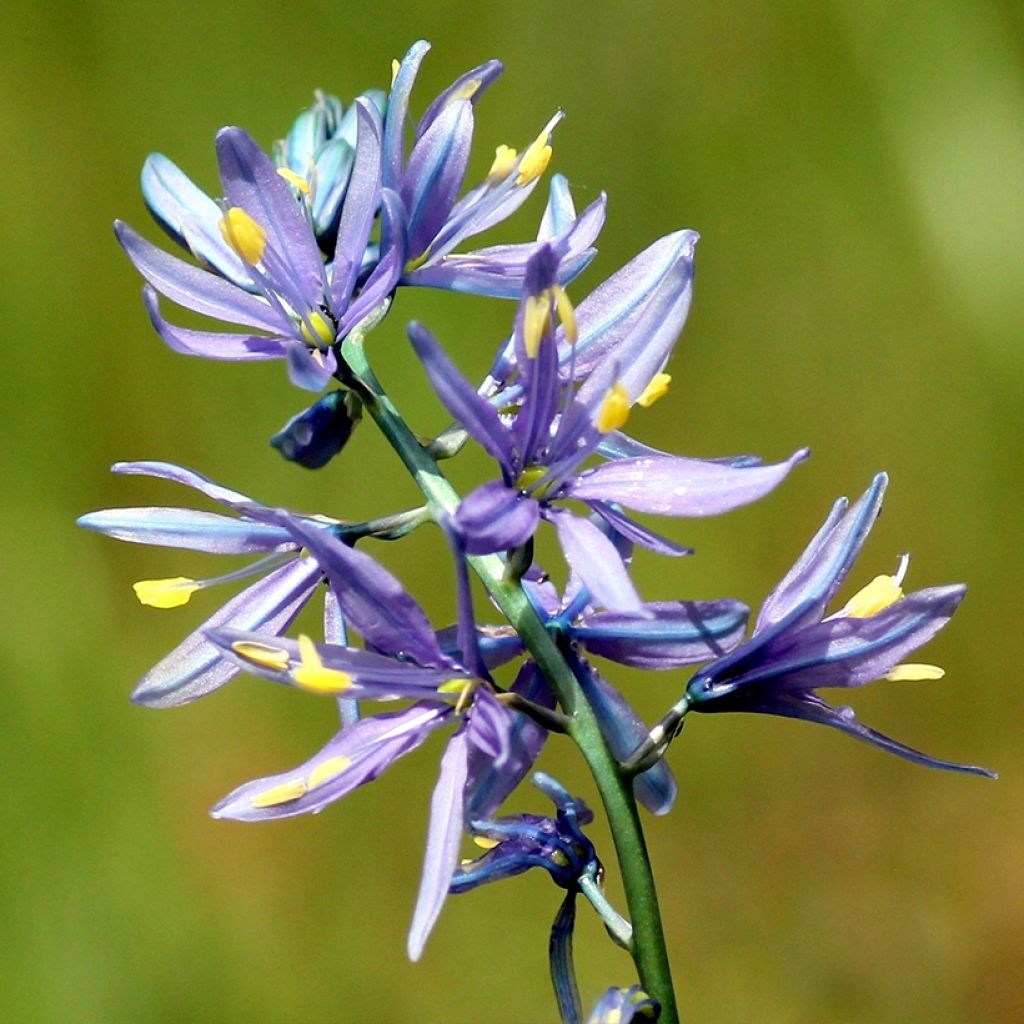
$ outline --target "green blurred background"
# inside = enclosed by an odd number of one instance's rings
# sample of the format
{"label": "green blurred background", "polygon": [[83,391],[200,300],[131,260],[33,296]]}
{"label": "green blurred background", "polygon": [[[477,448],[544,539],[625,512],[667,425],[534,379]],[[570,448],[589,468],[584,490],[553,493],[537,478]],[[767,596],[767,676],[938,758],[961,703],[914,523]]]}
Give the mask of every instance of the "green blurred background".
{"label": "green blurred background", "polygon": [[[0,746],[0,1020],[15,1022],[528,1022],[552,1020],[545,941],[559,895],[544,877],[527,877],[450,900],[421,965],[403,958],[439,744],[435,743],[320,818],[257,827],[210,821],[206,809],[237,783],[302,761],[333,731],[330,708],[248,678],[189,708],[158,714],[127,704],[132,683],[225,596],[200,594],[189,608],[161,613],[136,605],[129,584],[137,578],[222,572],[203,556],[128,547],[74,530],[74,516],[99,506],[179,502],[175,488],[107,474],[115,459],[154,458],[183,463],[266,501],[358,519],[415,499],[389,454],[365,428],[342,459],[317,475],[283,463],[264,441],[303,402],[278,365],[221,365],[175,356],[151,332],[139,299],[139,280],[110,235],[115,215],[160,238],[138,195],[138,171],[147,153],[159,148],[211,189],[216,184],[211,138],[220,124],[240,123],[269,145],[319,86],[344,96],[389,81],[389,63],[421,35],[434,42],[413,101],[417,113],[457,72],[494,55],[509,69],[479,107],[475,169],[483,174],[497,143],[526,144],[557,105],[569,115],[557,133],[554,166],[569,176],[581,205],[606,188],[611,206],[597,261],[573,291],[577,299],[656,236],[685,225],[702,231],[696,306],[674,359],[672,396],[633,421],[641,438],[693,455],[757,452],[774,459],[808,443],[815,457],[763,503],[713,522],[670,523],[668,533],[700,551],[681,563],[638,557],[641,589],[649,598],[738,596],[757,605],[839,494],[857,494],[880,467],[892,473],[889,500],[857,575],[861,584],[912,549],[912,586],[966,579],[972,591],[954,625],[926,655],[949,670],[942,683],[877,685],[854,697],[862,719],[924,750],[1000,769],[999,783],[918,769],[826,730],[780,720],[697,718],[671,754],[683,788],[674,814],[648,823],[682,1005],[688,1021],[878,1024],[1018,1022],[1024,1018],[1022,831],[1019,635],[1024,189],[1024,19],[1018,2],[787,2],[363,5],[303,2],[127,4],[96,1],[5,5],[0,97],[4,186],[0,194],[6,625],[4,741]],[[510,304],[405,291],[376,339],[381,374],[420,431],[444,425],[403,340],[403,321],[423,317],[475,375],[509,327]],[[435,533],[380,552],[441,620],[450,614],[447,558]],[[584,998],[633,980],[628,961],[586,917],[576,939]],[[680,677],[614,677],[652,718],[680,691]],[[581,766],[569,750],[549,750],[543,765],[573,785]],[[529,238],[541,208],[539,193],[506,234]],[[483,467],[452,467],[463,486]]]}

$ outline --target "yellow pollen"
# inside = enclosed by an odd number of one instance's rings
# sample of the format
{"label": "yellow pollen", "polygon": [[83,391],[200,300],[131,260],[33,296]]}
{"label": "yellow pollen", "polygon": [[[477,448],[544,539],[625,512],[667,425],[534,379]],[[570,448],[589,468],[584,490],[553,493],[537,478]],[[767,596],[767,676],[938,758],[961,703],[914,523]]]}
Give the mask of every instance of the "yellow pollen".
{"label": "yellow pollen", "polygon": [[559,284],[554,284],[552,291],[558,316],[565,330],[566,338],[571,345],[575,345],[577,338],[577,325],[574,307],[564,287]]}
{"label": "yellow pollen", "polygon": [[636,400],[637,404],[647,409],[668,392],[671,379],[671,375],[664,373],[657,373]]}
{"label": "yellow pollen", "polygon": [[485,850],[493,849],[499,845],[499,840],[483,836],[474,836],[473,839],[474,844]]}
{"label": "yellow pollen", "polygon": [[353,679],[351,674],[324,666],[314,643],[307,635],[300,635],[298,641],[301,665],[293,669],[291,675],[293,680],[298,687],[313,693],[338,695],[351,686]]}
{"label": "yellow pollen", "polygon": [[311,190],[310,184],[304,177],[288,168],[281,167],[277,169],[278,176],[280,176],[304,195],[309,195]]}
{"label": "yellow pollen", "polygon": [[466,680],[463,678],[453,678],[441,684],[437,687],[437,693],[447,695],[460,695],[466,685]]}
{"label": "yellow pollen", "polygon": [[231,644],[232,650],[241,658],[259,666],[274,670],[286,670],[289,663],[289,655],[286,650],[262,643],[253,641],[236,641]]}
{"label": "yellow pollen", "polygon": [[549,321],[550,311],[550,296],[546,290],[539,295],[526,296],[523,321],[523,329],[524,345],[528,358],[532,359],[537,356],[542,338]]}
{"label": "yellow pollen", "polygon": [[607,392],[599,410],[596,425],[598,430],[603,434],[621,428],[628,420],[630,406],[628,393],[625,387],[621,382],[617,382]]}
{"label": "yellow pollen", "polygon": [[166,579],[138,581],[132,585],[137,598],[144,605],[164,609],[178,607],[187,604],[191,596],[200,586],[195,580],[184,577],[175,577]]}
{"label": "yellow pollen", "polygon": [[515,166],[517,151],[506,145],[499,145],[496,149],[495,157],[488,174],[488,178],[493,180],[505,178],[511,173]]}
{"label": "yellow pollen", "polygon": [[334,343],[336,334],[334,326],[324,314],[318,311],[311,311],[300,323],[300,332],[304,340],[313,348],[318,348],[322,345],[330,346]]}
{"label": "yellow pollen", "polygon": [[889,607],[904,596],[895,576],[887,575],[879,575],[853,596],[836,616],[839,617],[866,618],[874,616]]}
{"label": "yellow pollen", "polygon": [[527,490],[540,481],[547,471],[545,466],[530,466],[523,470],[516,481],[516,488],[520,490]]}
{"label": "yellow pollen", "polygon": [[568,866],[569,862],[569,859],[563,851],[559,850],[555,850],[551,853],[550,858],[557,866],[562,867]]}
{"label": "yellow pollen", "polygon": [[272,807],[299,799],[307,793],[307,784],[301,779],[293,779],[279,784],[250,797],[250,805],[254,808]]}
{"label": "yellow pollen", "polygon": [[396,79],[400,70],[401,64],[397,59],[393,59],[391,63],[391,86],[393,87]]}
{"label": "yellow pollen", "polygon": [[886,674],[885,679],[896,682],[934,680],[941,679],[946,674],[941,667],[927,664],[915,664],[908,663],[897,665]]}
{"label": "yellow pollen", "polygon": [[306,778],[307,789],[312,790],[340,776],[351,764],[351,759],[340,755],[336,755],[322,762],[313,769]]}
{"label": "yellow pollen", "polygon": [[535,180],[543,174],[547,167],[552,154],[552,148],[548,142],[548,131],[544,130],[537,138],[524,152],[519,164],[519,171],[516,181],[516,186],[522,186]]}
{"label": "yellow pollen", "polygon": [[255,265],[261,261],[266,247],[267,239],[267,231],[240,207],[231,207],[219,222],[220,231],[225,241],[245,263]]}

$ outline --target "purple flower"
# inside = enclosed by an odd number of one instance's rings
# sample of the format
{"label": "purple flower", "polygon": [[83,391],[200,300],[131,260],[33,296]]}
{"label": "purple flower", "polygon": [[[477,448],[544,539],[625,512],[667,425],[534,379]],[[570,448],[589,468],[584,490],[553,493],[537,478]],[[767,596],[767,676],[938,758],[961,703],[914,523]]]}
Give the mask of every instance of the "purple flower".
{"label": "purple flower", "polygon": [[[519,296],[529,257],[537,250],[538,242],[494,246],[465,254],[453,252],[465,240],[506,219],[526,200],[543,174],[551,157],[551,135],[562,114],[556,114],[521,154],[502,144],[484,181],[459,198],[472,146],[475,102],[503,70],[499,61],[491,60],[464,74],[438,95],[416,125],[411,151],[406,157],[405,137],[409,99],[418,70],[430,44],[417,42],[396,67],[384,129],[382,179],[384,188],[394,191],[401,199],[404,258],[403,283],[509,298]],[[603,194],[580,216],[563,217],[567,193],[562,184],[553,192],[541,231],[543,241],[548,241],[561,253],[560,280],[564,284],[582,271],[594,254],[591,247],[604,221],[605,199]]]}
{"label": "purple flower", "polygon": [[[409,958],[417,960],[439,914],[456,866],[466,816],[491,814],[530,769],[545,739],[544,729],[500,703],[492,684],[466,665],[483,664],[487,655],[452,657],[444,652],[421,607],[381,565],[316,525],[279,512],[280,521],[321,567],[347,620],[363,637],[368,649],[316,643],[304,637],[294,641],[256,633],[214,628],[207,636],[224,656],[261,675],[308,692],[350,699],[382,701],[413,700],[412,706],[402,711],[369,716],[344,727],[315,756],[292,770],[245,783],[214,807],[213,816],[256,821],[320,812],[330,803],[379,776],[392,763],[420,745],[437,727],[456,726],[447,744],[433,795],[421,886],[409,937]],[[538,673],[524,670],[512,690],[529,700],[543,699]],[[495,661],[511,653],[503,647]]]}
{"label": "purple flower", "polygon": [[[258,630],[269,637],[285,631],[314,593],[324,574],[314,559],[302,556],[301,545],[285,527],[261,517],[261,506],[246,495],[224,488],[189,470],[161,462],[115,463],[114,473],[147,475],[184,484],[236,513],[236,517],[185,508],[146,507],[109,509],[86,514],[77,521],[82,526],[124,541],[222,554],[259,554],[264,556],[242,569],[212,579],[198,580],[186,577],[141,581],[134,586],[141,603],[162,609],[186,605],[194,592],[219,583],[228,583],[253,576],[260,578],[226,603],[144,676],[133,691],[132,700],[155,708],[182,705],[223,686],[240,671],[204,636],[207,629]],[[340,524],[324,520],[309,520],[312,530],[344,529]]]}
{"label": "purple flower", "polygon": [[887,477],[880,473],[862,497],[848,510],[846,500],[841,498],[791,570],[764,602],[751,637],[729,654],[698,671],[689,684],[684,700],[694,712],[740,711],[757,712],[796,718],[830,726],[921,765],[992,776],[988,770],[929,757],[860,724],[851,708],[833,706],[816,694],[819,687],[853,688],[874,680],[920,680],[941,678],[943,671],[935,666],[903,663],[905,658],[935,635],[948,621],[966,592],[962,585],[934,587],[904,595],[902,584],[908,561],[904,555],[896,575],[879,575],[831,616],[823,614],[854,563],[880,510]]}
{"label": "purple flower", "polygon": [[[543,246],[530,261],[515,327],[516,363],[523,378],[521,403],[508,420],[463,377],[433,336],[418,323],[410,327],[410,337],[438,394],[450,412],[499,464],[502,478],[481,485],[463,500],[455,518],[468,552],[479,554],[518,547],[530,539],[543,518],[556,528],[563,553],[600,605],[614,611],[641,613],[642,603],[611,540],[594,523],[559,506],[563,500],[580,500],[626,537],[661,553],[680,554],[684,551],[624,516],[618,504],[643,512],[680,516],[703,516],[721,513],[760,498],[774,488],[808,452],[800,450],[784,463],[772,466],[740,466],[655,453],[617,460],[585,470],[581,467],[606,435],[624,425],[632,403],[649,404],[665,390],[660,371],[669,350],[661,334],[653,359],[645,351],[649,336],[636,328],[614,348],[615,358],[602,360],[579,388],[561,386],[554,323],[560,317],[568,342],[575,341],[574,311],[557,277],[558,256],[550,246]],[[680,280],[675,287],[686,289],[690,282]]]}
{"label": "purple flower", "polygon": [[[382,128],[380,114],[371,102],[356,100],[357,139],[354,161],[341,210],[332,260],[325,266],[314,227],[309,190],[295,171],[279,167],[239,128],[224,128],[217,134],[216,147],[225,199],[223,208],[197,191],[189,192],[176,180],[172,185],[186,200],[160,205],[164,224],[173,215],[172,234],[184,242],[210,270],[194,266],[157,248],[122,222],[115,223],[116,236],[147,283],[143,296],[152,321],[164,341],[176,351],[218,359],[237,360],[285,359],[294,384],[318,391],[337,369],[336,342],[388,301],[397,283],[404,255],[396,249],[387,250],[364,279],[365,255],[377,213],[381,209],[382,232],[390,238],[397,236],[389,225],[398,213],[398,196],[380,191]],[[250,330],[246,333],[193,330],[168,324],[160,312],[157,292],[186,308]]]}

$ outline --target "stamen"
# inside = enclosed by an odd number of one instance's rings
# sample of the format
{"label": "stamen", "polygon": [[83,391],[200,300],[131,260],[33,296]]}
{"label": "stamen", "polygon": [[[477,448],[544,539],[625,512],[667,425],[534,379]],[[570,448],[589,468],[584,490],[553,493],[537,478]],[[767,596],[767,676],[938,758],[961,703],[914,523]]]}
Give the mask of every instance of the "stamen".
{"label": "stamen", "polygon": [[565,329],[566,338],[571,345],[575,345],[578,336],[575,312],[573,305],[564,287],[559,284],[554,284],[551,289],[554,299],[559,319]]}
{"label": "stamen", "polygon": [[267,644],[254,641],[234,641],[231,645],[232,650],[243,659],[257,665],[274,670],[286,670],[289,663],[289,651]]}
{"label": "stamen", "polygon": [[353,679],[351,674],[324,666],[314,643],[307,635],[300,635],[298,641],[301,665],[292,670],[291,676],[296,685],[305,690],[313,693],[337,695],[344,692],[352,685]]}
{"label": "stamen", "polygon": [[552,154],[552,148],[549,142],[549,132],[547,127],[525,151],[519,164],[519,171],[516,181],[516,186],[522,186],[535,180],[543,174],[547,167]]}
{"label": "stamen", "polygon": [[262,808],[271,807],[297,800],[307,793],[307,784],[301,779],[293,779],[279,784],[250,797],[250,805],[254,808]]}
{"label": "stamen", "polygon": [[866,618],[876,615],[892,605],[903,597],[903,591],[899,584],[900,580],[894,575],[879,575],[853,596],[835,617]]}
{"label": "stamen", "polygon": [[568,857],[561,849],[555,849],[550,853],[549,858],[553,863],[560,867],[567,867],[570,862]]}
{"label": "stamen", "polygon": [[285,167],[280,167],[276,169],[279,176],[280,176],[304,195],[309,195],[311,191],[311,185],[303,176]]}
{"label": "stamen", "polygon": [[490,180],[502,179],[508,176],[514,168],[518,151],[506,145],[499,145],[496,149],[495,157],[487,176]]}
{"label": "stamen", "polygon": [[542,338],[550,318],[550,296],[546,290],[539,295],[530,295],[526,297],[524,309],[523,324],[524,345],[528,359],[536,358]]}
{"label": "stamen", "polygon": [[481,836],[473,836],[473,843],[479,847],[485,850],[493,849],[499,845],[500,841],[491,837]]}
{"label": "stamen", "polygon": [[657,373],[636,400],[636,404],[647,409],[668,392],[671,379],[671,375],[664,373]]}
{"label": "stamen", "polygon": [[945,671],[941,667],[932,665],[908,663],[897,665],[886,674],[884,679],[897,682],[910,681],[937,680],[944,677]]}
{"label": "stamen", "polygon": [[476,93],[479,89],[482,83],[480,79],[470,79],[458,90],[449,97],[447,101],[446,106],[451,104],[460,100],[470,100]]}
{"label": "stamen", "polygon": [[524,469],[519,475],[515,483],[516,489],[523,491],[527,491],[535,485],[544,477],[547,472],[547,467],[541,466],[531,466]]}
{"label": "stamen", "polygon": [[596,425],[598,430],[603,434],[621,428],[628,420],[630,406],[628,393],[621,381],[615,383],[606,393],[599,410]]}
{"label": "stamen", "polygon": [[391,63],[391,87],[393,88],[397,77],[401,67],[400,61],[394,58]]}
{"label": "stamen", "polygon": [[450,679],[441,684],[436,688],[436,692],[443,695],[452,695],[461,694],[466,684],[465,678],[460,677]]}
{"label": "stamen", "polygon": [[327,759],[315,767],[309,774],[306,780],[307,789],[312,790],[340,776],[352,763],[350,759],[341,755],[338,755]]}
{"label": "stamen", "polygon": [[220,221],[218,226],[225,241],[245,263],[253,266],[261,261],[267,244],[267,234],[265,229],[240,207],[230,207]]}
{"label": "stamen", "polygon": [[305,316],[300,323],[300,332],[303,338],[311,348],[319,349],[323,346],[329,346],[334,343],[336,336],[335,326],[328,317],[319,311],[312,311]]}
{"label": "stamen", "polygon": [[138,581],[132,586],[139,601],[144,605],[162,609],[167,609],[182,606],[188,603],[192,594],[202,586],[193,579],[183,577]]}

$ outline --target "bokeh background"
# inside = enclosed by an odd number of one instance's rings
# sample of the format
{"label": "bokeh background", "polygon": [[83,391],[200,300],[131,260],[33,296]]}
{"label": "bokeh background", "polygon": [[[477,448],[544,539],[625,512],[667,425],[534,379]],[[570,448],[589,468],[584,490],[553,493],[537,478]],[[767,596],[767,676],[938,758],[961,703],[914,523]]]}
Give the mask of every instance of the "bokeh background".
{"label": "bokeh background", "polygon": [[[890,498],[857,574],[861,584],[912,549],[912,585],[968,580],[970,599],[927,656],[949,670],[942,683],[874,685],[854,697],[862,719],[932,753],[999,768],[999,783],[922,770],[825,730],[779,720],[698,717],[671,754],[682,785],[676,812],[648,824],[681,1000],[688,1020],[801,1024],[991,1024],[1024,1020],[1020,631],[1024,280],[1024,17],[1014,0],[657,3],[361,5],[319,2],[7,3],[0,85],[0,322],[3,335],[4,694],[0,758],[0,1020],[36,1024],[548,1021],[554,1017],[546,973],[546,935],[559,895],[544,877],[527,877],[450,900],[421,965],[403,956],[439,745],[435,743],[320,818],[257,827],[210,821],[206,809],[239,782],[304,760],[334,728],[328,705],[247,678],[188,708],[157,714],[126,702],[133,681],[226,596],[212,592],[168,613],[138,607],[128,584],[137,578],[222,572],[212,558],[126,546],[74,530],[73,517],[96,507],[180,501],[172,486],[110,477],[107,466],[124,457],[178,461],[267,501],[356,519],[405,505],[415,493],[368,427],[339,461],[316,475],[281,462],[265,439],[304,402],[277,365],[218,365],[173,355],[152,334],[139,300],[139,281],[110,234],[115,215],[159,238],[138,196],[138,168],[158,148],[214,189],[213,132],[224,123],[241,123],[269,146],[319,86],[345,97],[389,81],[389,63],[421,35],[433,41],[413,102],[417,113],[457,72],[496,55],[509,69],[479,107],[475,170],[483,174],[497,143],[525,144],[559,104],[569,115],[557,133],[554,166],[568,175],[582,204],[606,189],[612,199],[598,259],[574,290],[577,299],[658,235],[685,225],[702,231],[696,304],[672,365],[672,396],[633,421],[641,438],[693,455],[757,452],[776,459],[807,443],[815,456],[767,501],[713,522],[670,523],[667,532],[699,549],[683,563],[638,557],[641,590],[651,598],[739,596],[756,607],[839,494],[857,494],[880,467],[892,473]],[[404,340],[403,321],[423,317],[475,375],[508,329],[511,305],[406,291],[375,338],[380,372],[420,431],[444,426]],[[448,559],[429,530],[406,545],[377,550],[442,621],[450,615]],[[628,961],[585,916],[576,943],[584,998],[633,980]],[[680,691],[682,677],[615,678],[652,718]],[[592,797],[571,751],[551,749],[543,766]],[[530,238],[542,205],[539,192],[505,234]],[[468,459],[452,469],[464,486],[484,467]],[[524,791],[516,806],[541,808],[542,798]]]}

